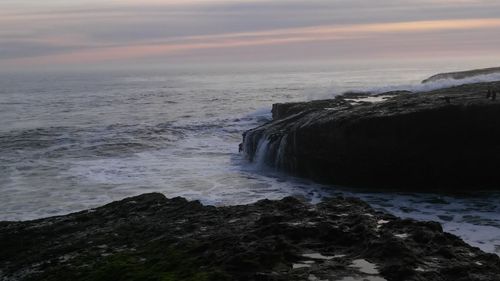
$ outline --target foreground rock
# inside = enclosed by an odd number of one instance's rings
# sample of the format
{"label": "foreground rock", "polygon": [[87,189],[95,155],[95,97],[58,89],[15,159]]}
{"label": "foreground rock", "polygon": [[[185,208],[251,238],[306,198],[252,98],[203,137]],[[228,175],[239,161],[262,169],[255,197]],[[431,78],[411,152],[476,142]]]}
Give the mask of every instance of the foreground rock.
{"label": "foreground rock", "polygon": [[435,281],[444,280],[500,280],[500,260],[498,256],[484,253],[466,244],[456,236],[443,232],[439,223],[404,220],[376,211],[358,199],[335,198],[316,205],[308,205],[290,197],[277,202],[265,200],[251,205],[215,208],[180,198],[166,199],[162,194],[147,194],[109,204],[103,207],[64,216],[25,222],[0,222],[0,280],[271,280],[431,280]]}
{"label": "foreground rock", "polygon": [[466,71],[454,72],[446,73],[442,73],[435,75],[432,76],[422,81],[422,83],[427,83],[445,79],[452,79],[457,80],[476,77],[476,76],[487,75],[496,74],[500,74],[500,67],[495,67],[493,68],[489,68],[472,70]]}
{"label": "foreground rock", "polygon": [[489,90],[500,90],[500,81],[465,85],[421,93],[393,92],[372,96],[352,93],[328,100],[299,103],[275,104],[273,108],[273,121],[245,133],[242,148],[250,160],[298,175],[329,183],[354,186],[385,188],[441,190],[455,190],[500,189],[500,103],[499,98],[486,97]]}

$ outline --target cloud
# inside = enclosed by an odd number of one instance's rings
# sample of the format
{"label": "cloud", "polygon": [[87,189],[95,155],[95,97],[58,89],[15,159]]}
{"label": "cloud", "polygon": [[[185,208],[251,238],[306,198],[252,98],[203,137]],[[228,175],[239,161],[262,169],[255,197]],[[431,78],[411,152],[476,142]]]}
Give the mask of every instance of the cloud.
{"label": "cloud", "polygon": [[[443,40],[455,41],[459,35],[456,31],[463,30],[463,41],[473,37],[479,40],[487,40],[499,30],[497,23],[500,0],[380,0],[376,1],[356,0],[263,0],[259,1],[235,0],[147,0],[143,1],[121,0],[104,1],[90,0],[67,1],[59,0],[2,0],[0,4],[0,64],[62,63],[97,62],[151,57],[201,53],[201,50],[210,50],[211,55],[216,55],[217,50],[251,48],[262,49],[258,46],[291,45],[324,44],[325,48],[333,48],[333,41],[337,44],[369,44],[375,39],[383,37],[395,43],[395,47],[401,44],[405,34],[417,34],[413,41],[420,39],[424,42],[434,33],[441,32]],[[444,32],[453,33],[453,40],[447,38]],[[444,42],[449,48],[464,49]],[[477,35],[472,35],[470,30],[474,30]],[[263,55],[256,51],[256,56]]]}
{"label": "cloud", "polygon": [[91,48],[58,54],[54,54],[24,59],[14,59],[7,62],[14,64],[74,63],[88,63],[115,60],[122,60],[160,56],[165,56],[188,52],[201,49],[220,49],[267,45],[329,41],[345,41],[362,38],[367,39],[372,39],[382,35],[393,34],[401,35],[434,32],[440,32],[458,30],[500,29],[500,19],[465,19],[460,20],[423,21],[407,22],[345,25],[321,26],[250,32],[230,33],[211,35],[178,37],[166,42],[151,44],[142,44],[106,47]]}

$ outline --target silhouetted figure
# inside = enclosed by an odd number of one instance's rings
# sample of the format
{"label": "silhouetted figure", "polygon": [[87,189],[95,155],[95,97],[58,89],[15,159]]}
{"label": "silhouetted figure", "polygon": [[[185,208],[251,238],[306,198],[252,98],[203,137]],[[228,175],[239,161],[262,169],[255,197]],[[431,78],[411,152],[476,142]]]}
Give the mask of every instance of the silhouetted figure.
{"label": "silhouetted figure", "polygon": [[486,97],[488,100],[492,95],[492,90],[490,89],[488,89]]}
{"label": "silhouetted figure", "polygon": [[450,104],[450,97],[445,97],[445,100],[447,104]]}
{"label": "silhouetted figure", "polygon": [[496,100],[497,93],[498,92],[494,91],[492,93],[492,99],[491,97],[492,101],[494,101]]}

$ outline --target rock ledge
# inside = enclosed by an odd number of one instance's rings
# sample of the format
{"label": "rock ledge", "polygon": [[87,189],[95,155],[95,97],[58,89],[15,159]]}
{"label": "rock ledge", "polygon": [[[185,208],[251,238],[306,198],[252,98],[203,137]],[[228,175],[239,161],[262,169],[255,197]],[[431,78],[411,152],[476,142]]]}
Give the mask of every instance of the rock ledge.
{"label": "rock ledge", "polygon": [[392,92],[375,95],[349,93],[330,100],[279,104],[273,105],[273,121],[244,133],[242,148],[249,160],[297,175],[328,183],[352,186],[421,190],[457,190],[470,191],[480,189],[500,189],[500,174],[498,168],[500,161],[500,99],[487,98],[488,89],[500,92],[500,82],[489,82],[464,85],[422,93]]}
{"label": "rock ledge", "polygon": [[376,211],[360,200],[351,198],[333,198],[317,205],[310,205],[290,197],[277,201],[264,200],[251,205],[224,207],[203,206],[198,201],[190,202],[182,198],[167,199],[162,194],[145,194],[109,204],[99,208],[63,216],[24,222],[0,222],[0,280],[242,280],[390,280],[465,280],[500,280],[500,260],[498,256],[485,253],[468,245],[455,236],[444,232],[438,223],[398,219],[391,215]]}

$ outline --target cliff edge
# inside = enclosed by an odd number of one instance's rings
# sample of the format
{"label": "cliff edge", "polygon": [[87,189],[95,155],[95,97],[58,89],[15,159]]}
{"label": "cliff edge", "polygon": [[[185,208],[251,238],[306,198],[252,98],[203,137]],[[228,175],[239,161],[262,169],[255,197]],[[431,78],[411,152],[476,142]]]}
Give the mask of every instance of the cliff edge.
{"label": "cliff edge", "polygon": [[496,67],[492,68],[489,68],[472,70],[455,72],[443,73],[439,73],[441,74],[434,75],[422,81],[422,83],[427,83],[436,81],[444,79],[452,79],[457,80],[475,77],[477,76],[495,74],[500,74],[500,67]]}
{"label": "cliff edge", "polygon": [[242,148],[248,160],[297,175],[328,183],[353,186],[437,191],[435,190],[474,191],[481,189],[500,189],[500,174],[498,170],[500,159],[500,102],[492,92],[499,92],[500,82],[469,84],[420,93],[394,92],[372,95],[351,93],[328,100],[273,105],[273,121],[244,133]]}

